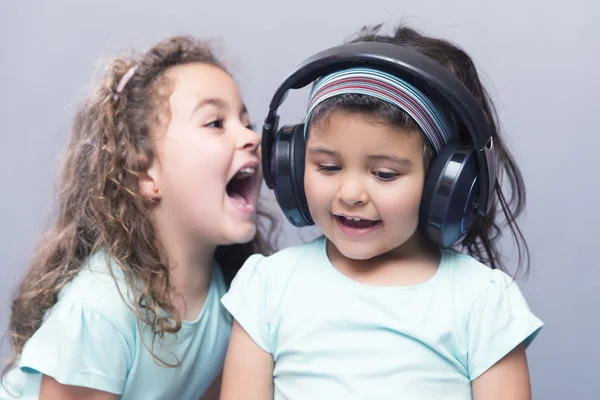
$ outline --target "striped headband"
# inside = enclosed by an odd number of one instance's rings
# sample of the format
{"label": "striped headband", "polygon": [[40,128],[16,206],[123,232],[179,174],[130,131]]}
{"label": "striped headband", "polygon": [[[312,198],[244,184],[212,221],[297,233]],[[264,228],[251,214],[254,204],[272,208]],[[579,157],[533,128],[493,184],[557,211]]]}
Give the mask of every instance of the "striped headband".
{"label": "striped headband", "polygon": [[371,96],[380,99],[405,111],[417,123],[433,146],[437,153],[458,135],[456,125],[451,115],[444,109],[434,103],[415,87],[395,76],[378,70],[367,68],[352,68],[332,73],[322,78],[316,83],[311,92],[304,131],[306,137],[311,114],[319,104],[328,99],[341,94],[361,94]]}

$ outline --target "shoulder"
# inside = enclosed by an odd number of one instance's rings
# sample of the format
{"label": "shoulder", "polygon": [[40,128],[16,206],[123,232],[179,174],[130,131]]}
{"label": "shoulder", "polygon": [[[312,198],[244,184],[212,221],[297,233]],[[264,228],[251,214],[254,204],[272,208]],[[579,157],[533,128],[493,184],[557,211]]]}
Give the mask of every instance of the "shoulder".
{"label": "shoulder", "polygon": [[446,249],[442,251],[442,262],[440,267],[444,269],[444,274],[445,284],[449,287],[453,294],[453,298],[457,300],[454,304],[463,308],[468,314],[476,302],[493,294],[499,299],[515,291],[519,291],[518,285],[516,281],[506,273],[500,270],[493,269],[470,256],[451,249]]}
{"label": "shoulder", "polygon": [[449,273],[448,275],[458,284],[476,292],[481,290],[493,283],[507,284],[513,282],[513,278],[503,271],[491,268],[471,256],[464,254],[452,249],[444,249],[442,252],[442,265]]}
{"label": "shoulder", "polygon": [[320,257],[323,250],[325,241],[324,237],[319,237],[307,243],[288,247],[268,256],[257,254],[251,256],[244,264],[238,274],[242,276],[250,274],[257,274],[271,281],[283,279],[290,276],[299,266],[309,263]]}
{"label": "shoulder", "polygon": [[503,271],[491,268],[471,257],[454,251],[444,250],[444,264],[447,272],[446,276],[450,283],[455,298],[461,300],[458,304],[462,305],[470,318],[478,318],[485,314],[493,314],[497,320],[513,318],[517,314],[529,315],[530,311],[523,295],[516,280]]}
{"label": "shoulder", "polygon": [[454,251],[444,250],[445,269],[450,273],[445,274],[452,291],[452,301],[448,302],[454,309],[455,314],[461,316],[461,329],[464,329],[464,347],[467,351],[469,378],[473,381],[522,342],[526,347],[532,342],[543,325],[542,321],[532,313],[516,281],[506,273],[500,270],[490,268],[472,257]]}
{"label": "shoulder", "polygon": [[[21,353],[20,366],[25,372],[38,372],[52,377],[68,385],[84,386],[114,393],[121,393],[127,373],[135,358],[137,330],[137,319],[126,303],[127,290],[121,275],[111,275],[113,261],[105,257],[103,253],[97,253],[86,260],[73,280],[60,290],[57,302],[46,313],[42,323],[26,343]],[[123,296],[119,292],[119,287],[123,292]]]}
{"label": "shoulder", "polygon": [[253,255],[247,260],[246,264],[256,265],[260,265],[260,268],[276,274],[278,270],[290,269],[299,264],[309,261],[315,257],[319,257],[324,247],[325,241],[325,237],[319,237],[307,243],[291,246],[281,250],[269,256],[265,256],[258,254]]}
{"label": "shoulder", "polygon": [[324,239],[320,238],[306,244],[289,247],[270,256],[256,255],[249,257],[232,281],[229,291],[222,297],[221,302],[231,315],[263,350],[272,353],[274,347],[271,324],[290,281],[296,272],[303,269],[298,266],[306,266],[307,263],[311,263],[322,254]]}
{"label": "shoulder", "polygon": [[121,268],[116,261],[103,251],[99,251],[89,257],[84,263],[81,269],[72,281],[61,290],[58,301],[55,307],[68,306],[81,308],[83,312],[93,314],[105,319],[123,334],[130,334],[135,332],[137,325],[137,319],[131,307],[137,300],[138,291],[129,287]]}
{"label": "shoulder", "polygon": [[231,313],[233,308],[246,308],[249,301],[259,301],[264,305],[275,306],[283,295],[289,282],[297,271],[301,271],[305,265],[314,263],[323,255],[324,238],[318,238],[308,243],[289,247],[269,256],[257,254],[250,256],[234,278],[227,294],[223,297],[222,302]]}
{"label": "shoulder", "polygon": [[491,268],[469,255],[461,253],[459,251],[452,249],[442,249],[442,262],[446,263],[456,273],[471,276],[476,280],[485,280],[489,277],[492,270]]}

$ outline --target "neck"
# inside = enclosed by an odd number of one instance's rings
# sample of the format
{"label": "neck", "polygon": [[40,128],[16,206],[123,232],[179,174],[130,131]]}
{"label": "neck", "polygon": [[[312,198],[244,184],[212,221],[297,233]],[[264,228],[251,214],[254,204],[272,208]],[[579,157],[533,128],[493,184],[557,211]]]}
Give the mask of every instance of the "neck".
{"label": "neck", "polygon": [[374,259],[391,260],[401,263],[404,262],[414,263],[415,261],[426,260],[432,260],[439,263],[439,249],[422,236],[418,230],[411,237],[411,238],[400,246],[390,251]]}
{"label": "neck", "polygon": [[327,250],[330,261],[335,268],[348,277],[360,283],[376,286],[410,286],[422,283],[430,279],[436,273],[440,260],[440,253],[438,248],[422,238],[417,231],[407,242],[392,250],[372,258],[363,260],[351,259],[342,254],[332,242],[328,241]]}
{"label": "neck", "polygon": [[177,295],[172,298],[175,306],[184,320],[195,320],[201,310],[207,295],[211,280],[214,261],[214,253],[217,246],[197,240],[176,227],[170,226],[164,219],[157,222],[157,233],[161,244],[166,252],[168,264],[170,270],[171,284]]}

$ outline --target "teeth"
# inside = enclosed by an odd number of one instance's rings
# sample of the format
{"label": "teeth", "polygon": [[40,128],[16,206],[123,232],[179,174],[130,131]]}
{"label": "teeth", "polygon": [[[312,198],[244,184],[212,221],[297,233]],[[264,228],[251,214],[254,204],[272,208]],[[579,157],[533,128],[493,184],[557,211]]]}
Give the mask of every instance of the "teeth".
{"label": "teeth", "polygon": [[240,179],[246,178],[246,177],[254,175],[256,173],[256,169],[252,167],[244,167],[236,174],[235,178]]}
{"label": "teeth", "polygon": [[345,218],[349,220],[359,221],[362,219],[358,218],[354,218],[345,216]]}

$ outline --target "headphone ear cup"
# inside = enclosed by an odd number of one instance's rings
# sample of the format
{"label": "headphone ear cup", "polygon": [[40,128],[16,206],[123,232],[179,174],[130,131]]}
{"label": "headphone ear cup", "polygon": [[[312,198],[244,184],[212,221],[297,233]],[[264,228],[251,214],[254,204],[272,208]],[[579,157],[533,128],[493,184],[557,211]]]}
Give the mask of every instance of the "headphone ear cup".
{"label": "headphone ear cup", "polygon": [[475,151],[472,147],[458,142],[454,142],[446,146],[434,160],[428,172],[425,183],[421,202],[419,223],[421,231],[429,240],[443,248],[451,247],[466,235],[472,227],[477,217],[476,204],[479,194],[478,176],[479,172]]}
{"label": "headphone ear cup", "polygon": [[291,159],[291,170],[292,186],[294,193],[294,198],[298,212],[304,222],[302,226],[313,225],[314,223],[310,214],[306,198],[304,186],[305,161],[306,149],[306,141],[304,135],[304,124],[299,124],[294,126],[292,134]]}
{"label": "headphone ear cup", "polygon": [[285,126],[280,129],[274,141],[271,164],[273,173],[275,180],[274,191],[279,205],[287,219],[295,226],[299,227],[313,225],[314,223],[310,215],[304,189],[305,148],[304,131],[304,124]]}

